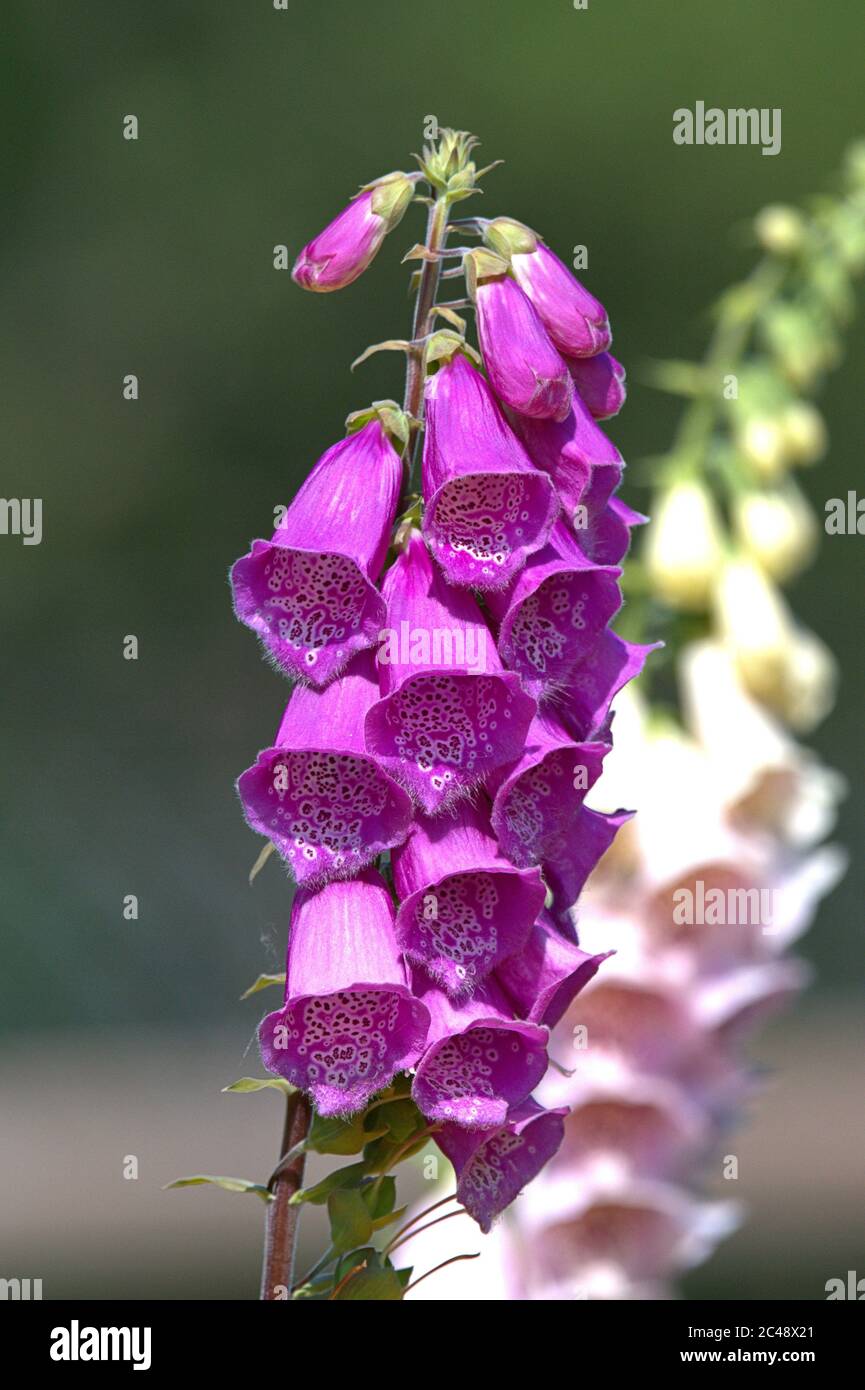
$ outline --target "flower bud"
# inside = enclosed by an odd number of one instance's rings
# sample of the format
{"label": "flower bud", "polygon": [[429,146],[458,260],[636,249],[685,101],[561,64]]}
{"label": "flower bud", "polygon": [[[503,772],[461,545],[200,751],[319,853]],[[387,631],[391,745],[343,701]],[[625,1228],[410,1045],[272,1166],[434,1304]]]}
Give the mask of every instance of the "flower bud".
{"label": "flower bud", "polygon": [[745,686],[755,697],[773,706],[781,700],[784,687],[788,647],[793,635],[791,619],[782,596],[763,571],[754,561],[742,554],[725,563],[721,570],[715,594],[715,613],[721,636],[728,643]]}
{"label": "flower bud", "polygon": [[626,399],[625,368],[610,353],[599,353],[592,357],[568,360],[568,367],[575,387],[594,419],[604,419],[616,415],[621,409]]}
{"label": "flower bud", "polygon": [[605,309],[596,298],[589,293],[564,264],[546,245],[539,241],[534,251],[512,253],[511,262],[516,280],[534,305],[555,345],[564,355],[572,357],[589,357],[608,348],[611,341],[610,325]]}
{"label": "flower bud", "polygon": [[358,278],[373,261],[386,235],[399,223],[411,200],[414,188],[412,178],[398,171],[382,177],[362,189],[333,221],[300,252],[292,271],[292,279],[304,289],[324,293],[344,288]]}
{"label": "flower bud", "polygon": [[567,364],[554,346],[534,306],[520,287],[506,272],[506,262],[481,248],[467,254],[464,262],[467,280],[476,306],[478,334],[489,381],[499,398],[522,415],[562,420],[570,408],[573,390]]}
{"label": "flower bud", "polygon": [[654,523],[648,534],[646,546],[646,563],[651,583],[665,602],[677,609],[700,610],[708,604],[721,558],[721,528],[715,505],[708,491],[699,482],[683,481],[674,484],[653,507]]}
{"label": "flower bud", "polygon": [[783,583],[804,568],[812,557],[816,544],[817,529],[812,513],[801,493],[790,484],[779,490],[744,492],[735,499],[733,509],[736,530],[745,548],[774,580]]}
{"label": "flower bud", "polygon": [[785,443],[791,460],[798,464],[811,464],[817,462],[825,454],[828,440],[825,424],[820,413],[810,402],[797,401],[785,410],[780,422]]}
{"label": "flower bud", "polygon": [[755,231],[761,247],[768,252],[779,255],[791,255],[803,248],[805,234],[805,221],[796,209],[783,205],[775,204],[762,209],[755,219]]}
{"label": "flower bud", "polygon": [[788,444],[782,418],[774,416],[757,414],[745,420],[737,436],[738,448],[760,477],[766,480],[776,480],[783,472],[788,462]]}
{"label": "flower bud", "polygon": [[827,715],[834,703],[837,680],[837,664],[830,650],[812,631],[795,631],[789,647],[784,686],[774,708],[796,732],[803,733],[812,729]]}

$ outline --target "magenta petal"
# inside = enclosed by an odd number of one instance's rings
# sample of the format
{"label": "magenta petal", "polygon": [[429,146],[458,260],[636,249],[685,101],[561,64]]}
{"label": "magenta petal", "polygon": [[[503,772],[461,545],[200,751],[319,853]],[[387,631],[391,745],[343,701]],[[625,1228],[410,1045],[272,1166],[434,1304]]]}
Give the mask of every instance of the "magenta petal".
{"label": "magenta petal", "polygon": [[495,977],[521,1017],[552,1029],[560,1021],[574,998],[595,975],[599,967],[612,952],[592,955],[585,952],[564,937],[553,924],[549,914],[542,913],[523,949],[497,967]]}
{"label": "magenta petal", "polygon": [[604,506],[620,481],[624,464],[620,452],[594,420],[579,396],[575,394],[570,412],[560,422],[517,417],[515,425],[532,461],[550,476],[560,497],[567,519],[574,521],[577,507],[581,503],[592,515]]}
{"label": "magenta petal", "polygon": [[413,974],[414,991],[430,1012],[429,1042],[416,1071],[411,1094],[419,1108],[430,1120],[448,1122],[476,1129],[502,1124],[510,1107],[525,1099],[547,1070],[547,1030],[515,1019],[505,996],[491,981],[481,986],[471,999],[458,1005],[417,971]]}
{"label": "magenta petal", "polygon": [[628,642],[609,630],[604,630],[595,645],[573,673],[557,704],[557,712],[576,740],[581,741],[592,737],[605,725],[613,698],[628,682],[639,675],[649,654],[664,644],[641,645]]}
{"label": "magenta petal", "polygon": [[489,595],[490,610],[501,619],[497,650],[507,668],[517,672],[525,689],[539,701],[555,695],[564,685],[621,606],[618,568],[598,565],[589,560],[562,521],[557,523],[546,548],[531,559],[506,595]]}
{"label": "magenta petal", "polygon": [[558,855],[545,859],[544,876],[553,896],[553,913],[562,913],[575,904],[589,875],[609,848],[622,825],[632,817],[633,812],[621,811],[611,814],[600,813],[583,806],[573,827],[569,843]]}
{"label": "magenta petal", "polygon": [[511,1110],[502,1126],[486,1130],[468,1130],[452,1124],[445,1125],[436,1135],[436,1142],[453,1164],[457,1179],[457,1198],[485,1233],[489,1232],[495,1218],[516,1199],[522,1190],[556,1153],[563,1139],[566,1108],[546,1110],[530,1098]]}
{"label": "magenta petal", "polygon": [[497,787],[492,812],[492,824],[504,853],[519,866],[544,864],[548,858],[557,858],[567,851],[585,795],[600,775],[604,758],[609,750],[608,743],[578,743],[573,740],[560,720],[550,711],[543,710],[532,721],[523,755],[513,766],[493,775],[492,785]]}
{"label": "magenta petal", "polygon": [[574,385],[594,419],[602,419],[617,415],[626,400],[625,369],[610,353],[601,352],[594,356],[568,359],[568,366]]}
{"label": "magenta petal", "polygon": [[322,691],[298,685],[288,703],[273,747],[263,750],[252,767],[240,775],[238,790],[248,825],[271,840],[292,871],[298,884],[310,887],[336,877],[348,877],[403,840],[411,825],[412,807],[409,796],[365,750],[362,725],[367,711],[379,698],[378,682],[372,653],[366,651],[355,657],[341,677]]}
{"label": "magenta petal", "polygon": [[501,854],[490,830],[489,815],[463,801],[454,813],[431,820],[421,816],[411,836],[392,856],[394,884],[401,903],[397,915],[397,938],[406,955],[454,998],[466,998],[496,965],[523,946],[546,897],[538,868],[518,869]]}
{"label": "magenta petal", "polygon": [[525,562],[526,556],[544,545],[560,505],[548,477],[536,470],[502,415],[483,377],[462,354],[457,354],[426,381],[426,424],[423,455],[424,532],[434,555],[451,583],[485,590],[505,587]]}
{"label": "magenta petal", "polygon": [[231,575],[236,616],[260,636],[267,654],[286,675],[324,686],[343,668],[353,653],[375,644],[384,620],[384,604],[374,585],[389,545],[402,479],[402,464],[376,418],[326,452],[307,478],[270,541],[254,540],[251,551],[234,564]]}
{"label": "magenta petal", "polygon": [[265,1016],[258,1031],[264,1066],[312,1095],[317,1110],[322,1116],[351,1114],[363,1108],[375,1092],[387,1086],[396,1073],[412,1067],[423,1050],[429,1023],[428,1009],[407,988],[405,969],[395,938],[393,906],[384,881],[376,871],[368,869],[351,882],[332,882],[316,893],[301,888],[295,896],[289,937],[285,1001],[282,1009]]}
{"label": "magenta petal", "polygon": [[365,745],[429,814],[436,814],[467,794],[495,768],[518,757],[536,704],[521,688],[518,677],[504,671],[485,622],[472,597],[447,585],[434,566],[421,537],[417,532],[386,575],[382,590],[387,603],[387,626],[379,656],[382,699],[366,714]]}
{"label": "magenta petal", "polygon": [[606,312],[598,300],[588,292],[558,257],[542,242],[533,252],[512,255],[512,265],[515,277],[536,308],[551,338],[563,354],[575,357],[589,357],[608,348],[611,341],[610,325]]}
{"label": "magenta petal", "polygon": [[573,389],[568,366],[553,344],[531,302],[513,279],[505,275],[479,283],[476,290],[476,304],[478,336],[491,386],[501,400],[522,414],[540,418],[562,419],[570,407]]}
{"label": "magenta petal", "polygon": [[613,497],[607,505],[595,516],[589,516],[586,526],[579,530],[579,541],[586,554],[598,564],[620,564],[630,548],[632,527],[646,523],[648,518],[637,512],[617,497]]}

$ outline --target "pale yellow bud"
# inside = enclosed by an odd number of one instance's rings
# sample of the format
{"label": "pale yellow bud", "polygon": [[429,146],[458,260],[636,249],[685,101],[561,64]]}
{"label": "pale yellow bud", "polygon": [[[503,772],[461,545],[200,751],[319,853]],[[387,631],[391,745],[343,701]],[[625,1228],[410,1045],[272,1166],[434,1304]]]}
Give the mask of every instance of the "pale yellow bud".
{"label": "pale yellow bud", "polygon": [[777,707],[779,714],[799,733],[808,732],[827,715],[834,703],[837,680],[837,664],[830,650],[813,632],[800,630],[795,633],[788,649],[786,675],[781,700]]}
{"label": "pale yellow bud", "polygon": [[828,442],[826,427],[820,412],[809,402],[796,402],[785,409],[781,421],[786,448],[792,461],[802,464],[810,464],[816,462],[825,454]]}
{"label": "pale yellow bud", "polygon": [[740,450],[759,476],[767,480],[775,480],[783,473],[789,460],[790,451],[782,417],[755,414],[745,421],[738,439]]}
{"label": "pale yellow bud", "polygon": [[649,529],[645,553],[647,570],[653,588],[665,602],[677,609],[700,610],[708,605],[717,571],[722,557],[721,526],[713,499],[705,487],[697,482],[684,481],[674,484],[660,496],[652,510],[652,522]]}
{"label": "pale yellow bud", "polygon": [[731,651],[741,678],[747,690],[757,698],[771,705],[777,705],[784,687],[788,645],[792,637],[792,623],[782,596],[760,566],[746,555],[739,555],[723,564],[715,596],[715,614],[720,635]]}
{"label": "pale yellow bud", "polygon": [[762,567],[772,579],[782,583],[804,568],[813,556],[817,540],[817,526],[812,513],[801,493],[790,484],[776,491],[750,491],[738,495],[733,504],[733,514],[736,531],[746,550]]}
{"label": "pale yellow bud", "polygon": [[769,252],[781,255],[790,255],[801,249],[804,242],[805,224],[801,215],[793,208],[783,205],[770,205],[762,210],[755,219],[755,231],[760,245]]}

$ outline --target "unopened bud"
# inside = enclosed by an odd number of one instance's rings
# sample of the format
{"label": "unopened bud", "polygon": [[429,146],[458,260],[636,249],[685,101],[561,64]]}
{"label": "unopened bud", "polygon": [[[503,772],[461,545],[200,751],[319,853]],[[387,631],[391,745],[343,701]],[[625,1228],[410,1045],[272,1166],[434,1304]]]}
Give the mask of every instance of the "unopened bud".
{"label": "unopened bud", "polygon": [[813,464],[825,454],[828,442],[827,432],[822,415],[810,402],[798,401],[791,405],[785,410],[781,419],[781,425],[787,449],[792,461],[799,464]]}
{"label": "unopened bud", "polygon": [[790,484],[778,490],[746,491],[735,498],[733,505],[733,514],[737,532],[746,550],[762,567],[771,578],[782,583],[803,569],[811,560],[816,546],[817,528],[813,515],[801,493]]}
{"label": "unopened bud", "polygon": [[704,486],[698,482],[684,481],[675,484],[657,500],[652,509],[653,520],[647,536],[646,563],[652,585],[663,600],[676,609],[700,610],[708,605],[722,554],[721,527],[713,499]]}
{"label": "unopened bud", "polygon": [[783,205],[770,205],[762,210],[755,219],[755,231],[760,245],[768,252],[779,255],[792,255],[803,247],[805,236],[805,223],[801,215],[796,209]]}

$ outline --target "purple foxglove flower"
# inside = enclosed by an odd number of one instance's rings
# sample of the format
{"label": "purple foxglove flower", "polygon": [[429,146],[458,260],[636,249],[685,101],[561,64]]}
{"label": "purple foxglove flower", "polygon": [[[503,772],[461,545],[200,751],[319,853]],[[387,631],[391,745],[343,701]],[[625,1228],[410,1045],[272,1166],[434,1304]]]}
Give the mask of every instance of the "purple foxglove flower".
{"label": "purple foxglove flower", "polygon": [[366,748],[405,786],[427,814],[436,814],[468,793],[495,768],[519,756],[535,706],[514,674],[504,671],[480,609],[469,595],[447,585],[434,565],[419,532],[413,532],[406,548],[386,574],[382,591],[387,604],[387,624],[378,656],[382,699],[367,713],[365,725]]}
{"label": "purple foxglove flower", "polygon": [[504,588],[524,564],[527,556],[544,545],[560,505],[548,478],[533,467],[525,451],[503,417],[482,375],[458,352],[425,382],[426,422],[423,457],[424,530],[432,551],[451,583],[485,590]]}
{"label": "purple foxglove flower", "polygon": [[604,758],[609,751],[609,743],[576,743],[553,711],[541,710],[532,721],[522,755],[512,766],[492,774],[489,785],[495,792],[492,814],[492,824],[504,853],[519,866],[540,865],[567,852],[585,795],[600,775]]}
{"label": "purple foxglove flower", "polygon": [[270,541],[254,540],[251,551],[234,564],[231,575],[236,616],[259,635],[270,658],[285,674],[323,687],[344,667],[352,654],[374,644],[385,617],[384,604],[374,585],[387,552],[402,481],[402,464],[377,417],[326,451],[300,489]]}
{"label": "purple foxglove flower", "polygon": [[589,875],[609,848],[622,825],[632,818],[634,812],[620,811],[613,814],[600,813],[583,805],[574,821],[569,842],[556,854],[549,854],[544,864],[544,876],[552,895],[552,909],[555,916],[565,914],[576,903]]}
{"label": "purple foxglove flower", "polygon": [[474,293],[479,341],[490,383],[499,398],[515,410],[528,416],[561,420],[568,412],[574,392],[567,364],[554,346],[530,300],[510,276],[505,274],[478,281]]}
{"label": "purple foxglove flower", "polygon": [[451,1122],[468,1128],[481,1129],[502,1124],[510,1107],[524,1101],[547,1071],[547,1029],[515,1019],[508,1001],[498,986],[489,981],[480,986],[470,1000],[457,1004],[443,991],[431,984],[423,972],[413,971],[413,991],[430,1012],[430,1026],[426,1049],[417,1067],[411,1093],[421,1112],[433,1121]]}
{"label": "purple foxglove flower", "polygon": [[317,892],[299,888],[294,900],[288,946],[285,1001],[281,1009],[264,1017],[258,1032],[264,1066],[311,1094],[320,1116],[347,1115],[362,1109],[375,1092],[387,1086],[396,1074],[413,1066],[423,1051],[429,1023],[428,1009],[408,989],[405,968],[395,937],[393,905],[385,883],[376,870],[366,869],[355,880],[332,882]]}
{"label": "purple foxglove flower", "polygon": [[608,504],[595,515],[588,513],[587,524],[578,533],[581,546],[587,555],[598,564],[620,564],[630,547],[632,529],[647,522],[649,518],[630,507],[620,497],[612,497]]}
{"label": "purple foxglove flower", "polygon": [[519,1015],[530,1022],[552,1028],[559,1022],[576,996],[595,975],[601,965],[613,952],[590,954],[582,950],[558,930],[551,915],[544,911],[534,926],[526,946],[496,968],[495,977]]}
{"label": "purple foxglove flower", "polygon": [[533,252],[514,254],[510,260],[517,281],[534,305],[553,341],[563,354],[572,357],[590,357],[607,349],[611,342],[610,324],[605,309],[584,287],[558,257],[540,241]]}
{"label": "purple foxglove flower", "polygon": [[500,621],[498,649],[505,666],[519,674],[524,688],[537,699],[549,698],[562,688],[621,606],[618,567],[594,564],[585,554],[574,536],[562,521],[555,524],[548,545],[529,561],[507,593],[488,595],[489,608]]}
{"label": "purple foxglove flower", "polygon": [[392,856],[394,886],[401,903],[397,915],[397,939],[410,960],[424,967],[432,979],[456,999],[468,997],[498,963],[522,948],[546,897],[538,868],[517,868],[502,855],[490,829],[489,814],[464,801],[450,814],[431,820],[421,816],[410,838]]}
{"label": "purple foxglove flower", "polygon": [[639,675],[649,654],[664,644],[641,645],[630,643],[605,628],[594,646],[574,671],[556,707],[559,716],[577,742],[593,738],[605,727],[613,698],[627,683]]}
{"label": "purple foxglove flower", "polygon": [[514,423],[532,461],[550,476],[560,497],[565,515],[575,521],[578,505],[583,504],[590,516],[597,514],[607,503],[621,480],[624,462],[617,448],[596,423],[579,395],[575,394],[570,411],[561,422],[516,417]]}
{"label": "purple foxglove flower", "polygon": [[568,366],[574,386],[594,419],[604,419],[614,416],[621,410],[626,398],[625,369],[610,353],[601,352],[594,356],[568,359]]}
{"label": "purple foxglove flower", "polygon": [[292,871],[299,885],[314,886],[333,878],[348,877],[405,838],[411,825],[412,807],[409,796],[365,750],[362,725],[367,711],[380,697],[374,656],[369,650],[354,657],[343,674],[322,692],[299,684],[291,695],[273,745],[259,754],[256,763],[239,777],[238,790],[248,825],[271,840]]}
{"label": "purple foxglove flower", "polygon": [[410,202],[413,192],[413,180],[401,171],[385,176],[362,190],[299,254],[292,271],[292,279],[304,289],[319,292],[329,292],[343,288],[358,278],[373,261],[387,233],[398,224]]}
{"label": "purple foxglove flower", "polygon": [[522,1190],[555,1154],[561,1144],[567,1107],[547,1111],[530,1098],[511,1110],[501,1126],[482,1130],[468,1130],[452,1124],[445,1125],[436,1135],[436,1142],[453,1164],[457,1179],[457,1199],[485,1233],[489,1232],[496,1217],[517,1198]]}

